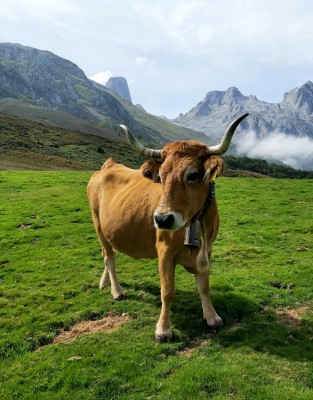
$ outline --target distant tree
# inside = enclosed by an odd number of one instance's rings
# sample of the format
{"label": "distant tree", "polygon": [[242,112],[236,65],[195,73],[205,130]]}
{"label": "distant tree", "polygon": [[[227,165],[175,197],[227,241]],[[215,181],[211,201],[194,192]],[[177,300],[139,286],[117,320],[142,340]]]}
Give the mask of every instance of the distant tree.
{"label": "distant tree", "polygon": [[225,164],[226,168],[236,170],[240,170],[249,171],[261,174],[272,177],[278,178],[301,179],[313,179],[313,171],[297,170],[291,167],[283,165],[279,165],[274,163],[270,164],[265,160],[259,159],[252,159],[246,156],[238,157],[232,155],[223,157]]}

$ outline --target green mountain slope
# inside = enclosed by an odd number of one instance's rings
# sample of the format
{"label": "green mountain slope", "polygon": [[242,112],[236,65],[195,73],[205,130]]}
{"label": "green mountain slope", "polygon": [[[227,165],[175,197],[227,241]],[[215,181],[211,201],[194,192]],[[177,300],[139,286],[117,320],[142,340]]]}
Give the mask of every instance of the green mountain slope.
{"label": "green mountain slope", "polygon": [[[200,140],[208,143],[208,139],[204,134],[180,127],[154,116],[123,100],[103,86],[91,81],[77,65],[50,52],[23,46],[18,44],[0,43],[0,111],[39,121],[43,120],[52,124],[72,129],[78,129],[84,132],[99,134],[93,130],[106,130],[106,135],[117,135],[119,124],[127,125],[134,133],[148,143],[158,146],[170,141],[182,139],[191,139]],[[71,118],[65,118],[63,113],[70,114]],[[81,122],[82,128],[79,128]]]}
{"label": "green mountain slope", "polygon": [[35,122],[4,114],[0,114],[0,147],[1,151],[0,162],[0,170],[95,170],[100,169],[102,164],[107,157],[112,157],[117,161],[135,167],[139,166],[143,161],[142,157],[137,156],[131,148],[125,141],[113,140],[109,138],[95,136],[51,126],[47,124]]}
{"label": "green mountain slope", "polygon": [[[0,113],[0,170],[99,170],[105,159],[112,157],[117,161],[131,167],[137,168],[145,160],[136,154],[122,136],[120,140],[88,134],[56,127],[46,123],[40,123],[17,117]],[[263,160],[255,160],[245,157],[224,156],[226,168],[224,174],[225,176],[258,177],[264,177],[268,176],[284,178],[313,178],[313,172],[307,171],[298,171],[286,166],[270,164]]]}

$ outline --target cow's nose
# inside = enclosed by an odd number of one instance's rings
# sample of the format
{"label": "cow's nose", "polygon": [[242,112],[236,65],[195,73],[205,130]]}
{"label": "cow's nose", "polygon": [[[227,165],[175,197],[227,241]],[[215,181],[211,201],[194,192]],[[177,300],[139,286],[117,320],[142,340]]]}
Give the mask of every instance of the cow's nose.
{"label": "cow's nose", "polygon": [[175,217],[174,213],[167,213],[161,214],[156,212],[154,215],[155,226],[160,229],[172,229],[175,221]]}

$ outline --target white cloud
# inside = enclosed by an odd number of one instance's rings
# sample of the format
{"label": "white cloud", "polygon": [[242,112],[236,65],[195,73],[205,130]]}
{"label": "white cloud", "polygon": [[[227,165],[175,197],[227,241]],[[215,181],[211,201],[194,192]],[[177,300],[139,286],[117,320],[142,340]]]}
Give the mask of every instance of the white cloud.
{"label": "white cloud", "polygon": [[135,59],[135,63],[138,65],[153,65],[155,64],[155,60],[151,59],[147,59],[146,57],[138,57]]}
{"label": "white cloud", "polygon": [[112,76],[113,78],[113,73],[110,71],[101,71],[88,78],[100,84],[105,85]]}
{"label": "white cloud", "polygon": [[268,136],[262,139],[258,138],[255,132],[249,132],[240,138],[237,144],[237,151],[239,155],[246,155],[253,158],[260,158],[270,160],[279,160],[297,169],[313,169],[313,140],[308,137],[298,137],[290,136],[280,132],[274,132]]}

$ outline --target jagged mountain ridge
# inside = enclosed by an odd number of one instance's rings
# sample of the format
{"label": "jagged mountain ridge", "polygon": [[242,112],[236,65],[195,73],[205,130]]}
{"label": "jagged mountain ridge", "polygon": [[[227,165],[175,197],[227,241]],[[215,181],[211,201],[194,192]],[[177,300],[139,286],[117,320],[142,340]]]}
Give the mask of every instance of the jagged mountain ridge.
{"label": "jagged mountain ridge", "polygon": [[172,121],[179,125],[200,131],[212,136],[216,132],[220,132],[235,118],[242,113],[249,112],[250,116],[239,125],[238,133],[234,139],[235,143],[240,136],[240,132],[249,131],[255,132],[259,138],[263,138],[274,132],[280,132],[297,137],[308,137],[313,138],[313,83],[309,81],[300,87],[292,90],[285,94],[283,100],[279,103],[271,103],[258,100],[255,95],[245,96],[235,87],[231,87],[224,91],[214,91],[208,92],[203,100],[185,114],[181,114]]}
{"label": "jagged mountain ridge", "polygon": [[[50,116],[54,111],[63,112],[87,121],[99,127],[110,128],[113,135],[118,135],[118,124],[127,125],[133,132],[148,142],[158,146],[170,141],[175,137],[182,139],[193,138],[198,140],[207,141],[206,135],[180,128],[172,123],[167,122],[149,114],[128,102],[105,87],[87,78],[83,71],[75,64],[48,51],[44,51],[18,44],[0,43],[0,111],[17,115],[25,114],[25,109],[29,111],[29,116],[36,114],[32,119],[37,120],[36,115],[40,113],[42,119],[45,110],[49,110],[45,115],[47,120],[51,121]],[[57,115],[51,118],[58,119]]]}

